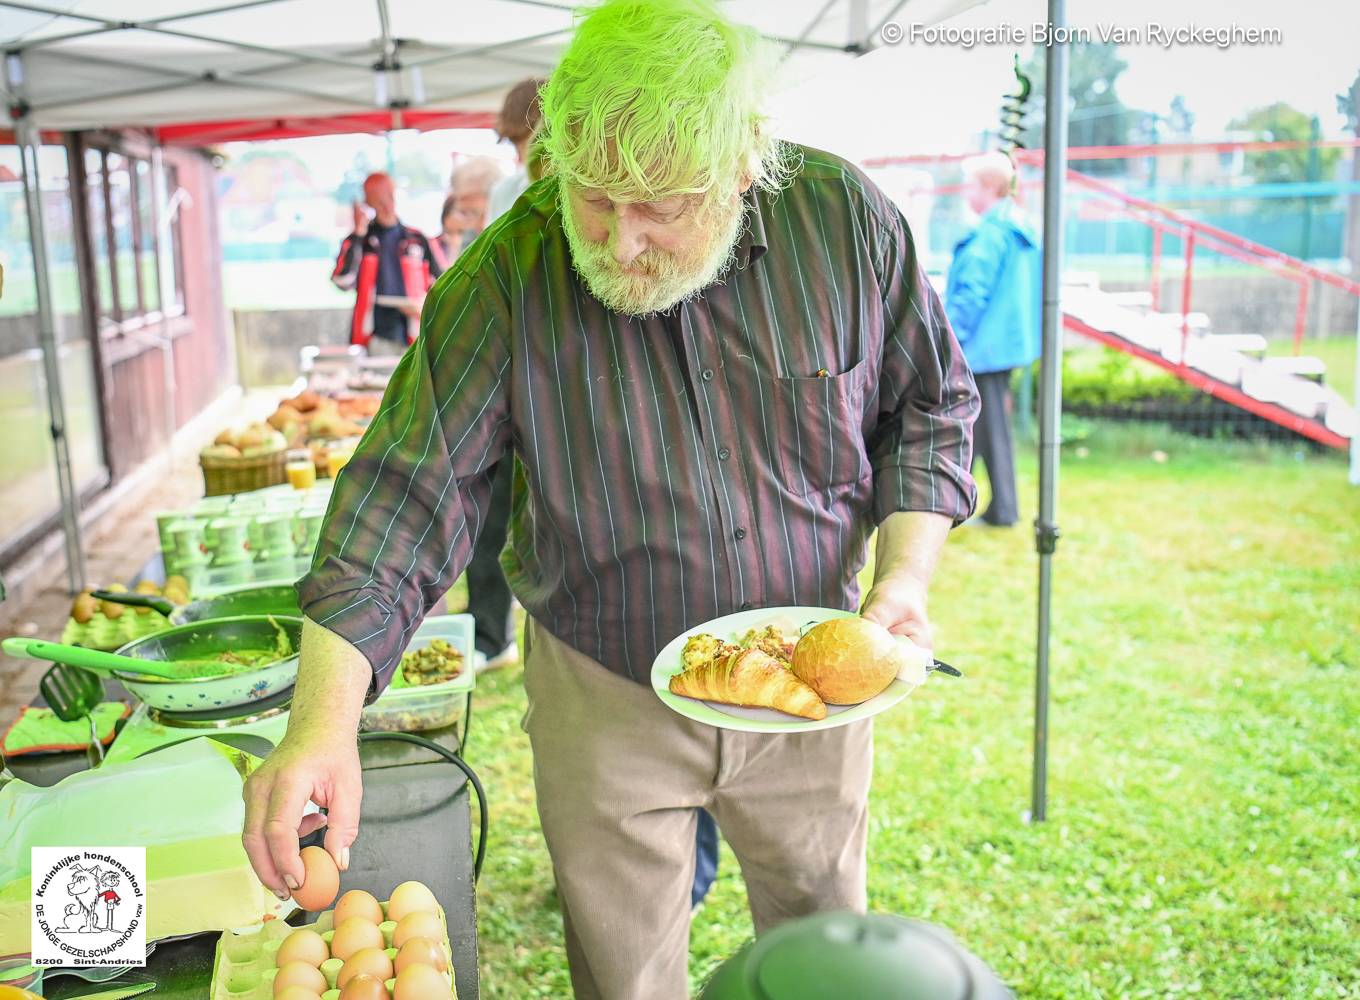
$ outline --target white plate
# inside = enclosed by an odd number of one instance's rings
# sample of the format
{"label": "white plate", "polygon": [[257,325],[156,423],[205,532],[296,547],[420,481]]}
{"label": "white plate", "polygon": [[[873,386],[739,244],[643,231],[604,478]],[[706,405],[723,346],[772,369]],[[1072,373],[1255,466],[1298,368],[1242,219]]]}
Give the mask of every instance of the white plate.
{"label": "white plate", "polygon": [[682,650],[690,636],[700,633],[710,633],[721,639],[735,641],[749,629],[775,623],[787,632],[796,632],[805,626],[832,619],[857,617],[855,612],[823,608],[797,606],[758,609],[731,614],[697,626],[676,637],[661,650],[654,661],[651,674],[652,686],[658,697],[675,712],[690,719],[723,729],[756,733],[807,732],[837,727],[875,715],[895,705],[910,693],[914,686],[896,678],[883,692],[873,698],[855,705],[828,705],[825,720],[807,720],[772,709],[741,707],[679,696],[669,692],[669,678],[682,671]]}

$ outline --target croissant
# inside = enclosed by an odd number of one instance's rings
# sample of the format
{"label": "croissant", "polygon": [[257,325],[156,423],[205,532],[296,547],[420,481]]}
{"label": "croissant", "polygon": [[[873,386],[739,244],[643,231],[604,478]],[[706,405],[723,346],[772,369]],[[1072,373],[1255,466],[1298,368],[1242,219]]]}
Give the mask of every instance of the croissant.
{"label": "croissant", "polygon": [[676,695],[748,707],[771,708],[812,720],[825,720],[827,713],[826,705],[814,690],[768,654],[756,648],[748,648],[727,656],[721,656],[703,665],[683,671],[669,678],[669,690]]}

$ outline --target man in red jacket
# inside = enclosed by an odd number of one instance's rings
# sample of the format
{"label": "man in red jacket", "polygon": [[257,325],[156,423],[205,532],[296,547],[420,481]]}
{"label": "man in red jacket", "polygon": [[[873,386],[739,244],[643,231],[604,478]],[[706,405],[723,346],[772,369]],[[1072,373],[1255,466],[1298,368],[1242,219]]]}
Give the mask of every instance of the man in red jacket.
{"label": "man in red jacket", "polygon": [[331,279],[339,288],[357,290],[349,342],[365,347],[372,354],[400,354],[416,338],[424,295],[442,269],[423,233],[401,223],[396,214],[393,180],[386,173],[375,173],[366,178],[363,186],[365,201],[375,214],[371,222],[361,204],[354,204],[354,231],[343,241]]}

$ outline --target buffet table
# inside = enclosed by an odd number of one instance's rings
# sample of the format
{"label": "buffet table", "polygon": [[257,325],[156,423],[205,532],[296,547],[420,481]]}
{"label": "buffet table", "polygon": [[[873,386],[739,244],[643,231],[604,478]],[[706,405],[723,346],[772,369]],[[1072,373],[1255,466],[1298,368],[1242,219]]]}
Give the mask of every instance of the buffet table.
{"label": "buffet table", "polygon": [[[403,742],[366,742],[359,747],[364,786],[363,817],[358,839],[352,844],[350,870],[341,873],[340,893],[356,887],[382,894],[405,880],[420,880],[432,890],[446,913],[458,1000],[476,1000],[479,994],[475,894],[469,793],[464,777],[446,761],[424,748]],[[202,934],[191,938],[157,944],[144,969],[131,970],[128,981],[156,981],[154,997],[169,1000],[204,1000],[208,993],[217,934]],[[89,765],[84,754],[78,752],[10,758],[8,762],[15,777],[34,784],[50,785]],[[73,976],[49,973],[42,986],[48,1000],[80,997],[95,991],[95,985]],[[457,750],[459,737],[453,726],[420,734],[446,748]],[[324,830],[304,839],[303,844],[320,843]],[[108,684],[108,696],[120,697],[115,684]],[[258,747],[241,745],[257,753]]]}

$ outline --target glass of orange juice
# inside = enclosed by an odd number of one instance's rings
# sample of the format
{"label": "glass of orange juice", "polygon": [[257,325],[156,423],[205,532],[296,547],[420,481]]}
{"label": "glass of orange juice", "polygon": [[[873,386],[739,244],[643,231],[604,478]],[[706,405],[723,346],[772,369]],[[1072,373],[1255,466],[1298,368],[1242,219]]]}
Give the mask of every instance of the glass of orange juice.
{"label": "glass of orange juice", "polygon": [[297,490],[308,490],[316,483],[316,470],[310,451],[303,449],[289,451],[286,458],[285,470],[289,483]]}
{"label": "glass of orange juice", "polygon": [[352,456],[352,451],[342,451],[332,449],[327,456],[327,465],[330,478],[335,479],[338,475],[339,471],[346,465]]}

